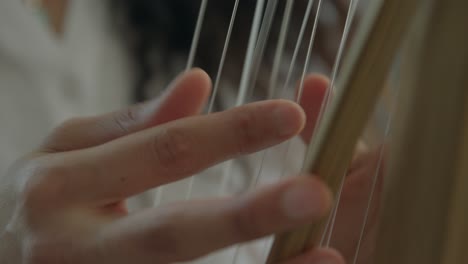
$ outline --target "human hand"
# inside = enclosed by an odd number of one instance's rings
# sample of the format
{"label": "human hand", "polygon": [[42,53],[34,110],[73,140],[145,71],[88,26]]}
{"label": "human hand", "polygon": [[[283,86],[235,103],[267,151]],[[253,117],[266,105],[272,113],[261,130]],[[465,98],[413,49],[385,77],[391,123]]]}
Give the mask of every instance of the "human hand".
{"label": "human hand", "polygon": [[[182,202],[130,214],[125,207],[125,199],[149,189],[188,177],[216,163],[277,144],[298,134],[304,126],[305,116],[300,107],[290,102],[279,100],[254,103],[224,112],[202,116],[198,115],[206,101],[210,88],[209,78],[201,70],[193,70],[179,78],[161,100],[135,106],[122,111],[94,117],[71,119],[56,129],[40,148],[16,163],[2,181],[1,195],[9,199],[11,208],[0,203],[3,218],[0,235],[0,259],[2,263],[31,263],[35,264],[74,263],[118,263],[168,263],[190,260],[227,246],[251,240],[318,220],[328,211],[331,201],[329,190],[314,177],[296,177],[237,198],[230,198]],[[341,257],[334,251],[315,249],[291,260],[290,264],[313,263],[342,263]]]}

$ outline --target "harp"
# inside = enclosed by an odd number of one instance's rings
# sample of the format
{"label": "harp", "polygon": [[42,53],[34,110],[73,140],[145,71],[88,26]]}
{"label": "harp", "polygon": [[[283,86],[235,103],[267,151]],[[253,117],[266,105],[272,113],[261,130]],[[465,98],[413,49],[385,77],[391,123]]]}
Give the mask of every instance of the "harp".
{"label": "harp", "polygon": [[[397,67],[400,74],[397,78],[400,89],[396,115],[392,120],[395,130],[392,136],[379,220],[376,243],[372,263],[467,263],[468,256],[464,247],[468,241],[468,229],[466,225],[468,218],[468,194],[464,189],[468,181],[468,74],[468,17],[465,13],[468,9],[468,2],[461,0],[372,0],[369,5],[346,55],[339,74],[333,70],[331,88],[336,88],[336,95],[326,99],[330,104],[323,108],[321,121],[307,152],[304,170],[319,174],[336,195],[340,192],[341,183],[358,141],[381,93],[389,73],[398,56],[400,61]],[[260,66],[273,17],[279,1],[275,0],[257,0],[245,62],[236,105],[243,104]],[[280,263],[310,247],[320,245],[322,234],[327,228],[326,219],[321,224],[302,227],[293,231],[277,235],[267,257],[266,263]],[[202,0],[187,68],[192,67],[208,1]],[[225,60],[225,52],[229,47],[230,33],[235,22],[236,12],[239,1],[235,2],[218,73],[215,82],[214,93],[218,89],[220,76]],[[279,62],[275,59],[269,84],[276,84]],[[284,10],[287,15],[294,1],[286,0]],[[285,36],[280,36],[277,50],[280,55]],[[305,14],[312,12],[313,1],[309,0]],[[316,27],[313,26],[309,48],[313,45]],[[356,10],[356,1],[352,1],[349,10],[351,14]],[[365,232],[366,214],[364,214],[361,233]],[[227,163],[224,177],[229,177],[230,167]],[[323,0],[318,0],[315,10],[320,10]],[[283,26],[287,28],[288,16],[284,15]],[[189,180],[189,198],[194,179]],[[295,51],[292,55],[292,66],[297,56]],[[310,57],[309,51],[304,65],[308,65]],[[352,261],[359,264],[357,253]],[[305,29],[299,28],[299,37]],[[208,110],[212,111],[213,99]],[[343,40],[341,49],[346,46]],[[286,84],[290,81],[287,75]]]}

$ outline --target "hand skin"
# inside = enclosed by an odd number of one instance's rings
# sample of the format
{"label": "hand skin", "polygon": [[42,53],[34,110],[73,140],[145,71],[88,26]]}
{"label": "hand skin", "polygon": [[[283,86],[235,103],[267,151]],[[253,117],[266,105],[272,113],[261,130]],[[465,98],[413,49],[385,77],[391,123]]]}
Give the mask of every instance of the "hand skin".
{"label": "hand skin", "polygon": [[[307,175],[292,177],[284,181],[235,198],[229,198],[182,202],[131,214],[126,211],[125,200],[146,190],[188,177],[224,160],[254,152],[282,142],[299,134],[306,140],[312,133],[322,98],[328,84],[324,77],[310,76],[306,79],[302,107],[284,100],[274,100],[255,103],[219,113],[199,115],[209,95],[211,84],[209,78],[203,71],[195,69],[178,77],[162,98],[121,111],[100,116],[74,119],[65,122],[48,137],[40,148],[17,162],[2,180],[2,197],[8,193],[14,208],[6,214],[9,218],[0,222],[6,224],[0,227],[0,249],[16,250],[21,255],[3,259],[12,252],[0,252],[0,263],[60,264],[129,263],[168,263],[191,260],[227,246],[255,239],[319,220],[330,210],[332,198],[328,189],[318,178]],[[284,263],[295,264],[342,264],[345,260],[333,249],[314,249]],[[6,207],[0,209],[5,216]]]}

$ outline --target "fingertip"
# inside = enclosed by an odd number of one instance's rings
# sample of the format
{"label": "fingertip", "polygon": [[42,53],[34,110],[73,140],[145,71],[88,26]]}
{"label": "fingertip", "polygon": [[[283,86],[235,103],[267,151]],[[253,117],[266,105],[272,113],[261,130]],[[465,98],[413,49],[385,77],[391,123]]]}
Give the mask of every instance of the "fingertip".
{"label": "fingertip", "polygon": [[170,121],[200,113],[207,101],[211,90],[211,80],[207,73],[200,69],[193,69],[182,73],[174,79],[167,89],[164,92],[161,97],[153,99],[144,105],[144,116],[147,116],[149,121],[147,125],[149,127],[159,124],[162,124]]}
{"label": "fingertip", "polygon": [[277,122],[278,120],[277,126],[281,136],[288,137],[296,135],[301,132],[304,128],[306,119],[306,115],[303,109],[297,104],[291,101],[287,100],[277,100],[277,106],[272,112],[274,116],[273,117]]}
{"label": "fingertip", "polygon": [[304,177],[299,177],[291,181],[287,189],[283,195],[282,204],[285,215],[290,219],[299,220],[316,220],[324,216],[329,212],[332,202],[332,196],[330,190],[320,180],[315,177],[306,176]]}
{"label": "fingertip", "polygon": [[304,81],[304,85],[307,87],[312,88],[319,90],[326,90],[328,87],[330,83],[330,81],[328,77],[324,75],[320,74],[311,74],[307,76]]}
{"label": "fingertip", "polygon": [[308,75],[304,81],[304,88],[302,93],[301,102],[301,106],[305,103],[309,103],[320,104],[323,99],[330,84],[329,80],[326,76],[317,74]]}
{"label": "fingertip", "polygon": [[175,92],[180,89],[189,88],[192,90],[197,90],[198,94],[201,90],[205,92],[209,92],[211,88],[211,79],[207,73],[203,70],[199,68],[194,68],[187,71],[181,73],[172,81],[167,90],[170,94]]}
{"label": "fingertip", "polygon": [[190,78],[190,79],[197,82],[198,86],[202,87],[208,90],[210,90],[212,85],[212,81],[210,77],[203,69],[199,68],[193,68],[187,72],[187,78],[191,77]]}

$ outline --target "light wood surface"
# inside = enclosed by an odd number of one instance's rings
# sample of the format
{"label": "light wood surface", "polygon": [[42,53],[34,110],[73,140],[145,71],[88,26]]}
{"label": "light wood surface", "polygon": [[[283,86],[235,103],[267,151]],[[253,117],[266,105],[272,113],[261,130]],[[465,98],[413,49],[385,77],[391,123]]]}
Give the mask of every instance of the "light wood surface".
{"label": "light wood surface", "polygon": [[[338,191],[341,180],[353,155],[356,143],[377,101],[393,59],[414,12],[421,1],[415,0],[395,0],[391,1],[377,0],[372,2],[366,16],[344,63],[341,77],[338,81],[337,86],[338,93],[331,107],[331,111],[324,118],[324,122],[317,132],[317,136],[312,143],[307,155],[305,170],[318,175],[328,184],[334,193]],[[294,231],[283,234],[279,234],[276,238],[266,263],[279,263],[290,257],[298,254],[315,243],[323,227],[323,223],[306,226]]]}
{"label": "light wood surface", "polygon": [[467,128],[468,120],[468,36],[467,32],[468,18],[467,14],[468,2],[464,0],[427,0],[418,13],[416,26],[412,29],[405,60],[408,62],[403,70],[405,74],[401,110],[398,128],[393,146],[393,152],[381,219],[376,255],[373,263],[386,264],[451,264],[468,263],[467,252],[468,236],[466,224],[468,223],[468,170],[467,166],[468,158]]}

